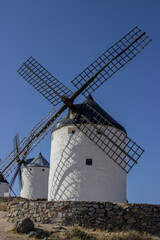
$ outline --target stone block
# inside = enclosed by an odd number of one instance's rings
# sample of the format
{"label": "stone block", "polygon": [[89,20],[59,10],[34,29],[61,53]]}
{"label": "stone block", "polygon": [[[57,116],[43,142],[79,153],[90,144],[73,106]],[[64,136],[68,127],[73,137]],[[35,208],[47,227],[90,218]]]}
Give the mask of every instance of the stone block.
{"label": "stone block", "polygon": [[132,224],[132,223],[136,223],[136,219],[132,217],[131,216],[128,220],[127,218],[127,223]]}
{"label": "stone block", "polygon": [[93,203],[93,208],[99,208],[99,205],[95,203],[94,205]]}
{"label": "stone block", "polygon": [[105,213],[105,209],[96,209],[96,213]]}

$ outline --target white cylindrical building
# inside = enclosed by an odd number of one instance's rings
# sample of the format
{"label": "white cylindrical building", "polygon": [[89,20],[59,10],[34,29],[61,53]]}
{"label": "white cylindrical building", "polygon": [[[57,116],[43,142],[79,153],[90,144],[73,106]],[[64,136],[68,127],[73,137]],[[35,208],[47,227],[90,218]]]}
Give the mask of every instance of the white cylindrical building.
{"label": "white cylindrical building", "polygon": [[[52,137],[51,147],[50,166],[49,181],[48,200],[61,201],[94,201],[126,202],[126,173],[108,156],[93,142],[74,125],[73,124],[73,116],[69,111],[68,117],[62,120],[62,122],[53,129],[51,137]],[[115,130],[122,131],[126,134],[125,129],[108,114],[95,102],[90,95],[83,104],[78,104],[77,107],[84,113],[83,109],[87,103],[115,126]],[[91,115],[89,119],[93,119]],[[81,119],[76,120],[81,122]]]}
{"label": "white cylindrical building", "polygon": [[0,197],[9,196],[9,184],[7,180],[5,179],[4,178],[2,174],[0,172]]}
{"label": "white cylindrical building", "polygon": [[41,153],[40,153],[34,158],[26,160],[25,165],[22,169],[22,175],[21,180],[22,184],[21,185],[21,189],[20,196],[24,198],[31,199],[47,199],[48,195],[48,186],[49,168],[49,164],[47,160],[43,157]]}

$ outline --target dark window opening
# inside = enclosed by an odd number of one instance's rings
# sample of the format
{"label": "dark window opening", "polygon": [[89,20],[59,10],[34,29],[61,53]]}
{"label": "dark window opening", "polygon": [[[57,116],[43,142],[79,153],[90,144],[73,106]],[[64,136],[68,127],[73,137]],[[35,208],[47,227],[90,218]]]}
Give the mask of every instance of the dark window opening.
{"label": "dark window opening", "polygon": [[86,165],[92,165],[92,159],[86,159]]}
{"label": "dark window opening", "polygon": [[42,171],[45,171],[45,169],[42,169]]}
{"label": "dark window opening", "polygon": [[74,134],[75,132],[75,127],[70,127],[72,128],[68,128],[68,134]]}
{"label": "dark window opening", "polygon": [[30,168],[30,171],[32,171],[32,168]]}

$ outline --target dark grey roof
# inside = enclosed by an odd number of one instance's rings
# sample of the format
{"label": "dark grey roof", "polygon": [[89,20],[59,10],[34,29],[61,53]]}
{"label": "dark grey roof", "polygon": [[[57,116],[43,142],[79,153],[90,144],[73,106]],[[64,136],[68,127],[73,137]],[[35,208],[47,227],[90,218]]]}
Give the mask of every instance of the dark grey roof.
{"label": "dark grey roof", "polygon": [[48,167],[49,169],[49,164],[47,160],[42,156],[41,152],[34,158],[28,159],[25,161],[26,165],[25,163],[26,166],[37,167]]}
{"label": "dark grey roof", "polygon": [[[93,116],[94,118],[93,111],[88,111],[88,108],[86,111],[86,103],[92,107],[94,109],[106,119],[106,120],[105,124],[104,122],[101,124],[106,125],[111,125],[107,122],[109,121],[112,124],[118,129],[119,129],[125,133],[127,134],[127,133],[124,127],[121,125],[105,111],[95,102],[91,95],[89,95],[85,101],[81,104],[76,104],[76,106],[81,114],[82,112],[84,116],[88,118],[92,123],[93,121]],[[61,122],[56,125],[56,128],[73,124],[73,118],[69,118],[70,114],[70,110],[69,110],[66,118],[64,118]],[[84,122],[80,116],[77,118],[76,119],[76,123],[81,123],[82,121]],[[53,131],[55,129],[54,127]],[[75,122],[75,119],[74,120]]]}
{"label": "dark grey roof", "polygon": [[8,181],[4,178],[2,174],[0,172],[0,182],[8,183]]}

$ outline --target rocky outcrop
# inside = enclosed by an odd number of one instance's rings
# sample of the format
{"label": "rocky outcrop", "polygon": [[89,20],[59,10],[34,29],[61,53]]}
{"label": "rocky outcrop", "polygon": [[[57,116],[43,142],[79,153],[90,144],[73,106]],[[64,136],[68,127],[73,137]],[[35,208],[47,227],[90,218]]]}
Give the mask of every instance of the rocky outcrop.
{"label": "rocky outcrop", "polygon": [[112,230],[127,230],[134,229],[140,231],[145,231],[151,233],[160,233],[160,205],[142,204],[122,204],[106,202],[56,202],[28,201],[26,202],[13,202],[9,203],[7,217],[9,221],[13,222],[19,219],[30,217],[34,222],[45,223],[53,223],[65,225],[76,225],[88,227],[105,229]]}
{"label": "rocky outcrop", "polygon": [[34,228],[34,224],[32,220],[29,218],[23,218],[25,219],[17,220],[16,222],[13,229],[19,233],[26,233],[26,234],[31,232]]}

